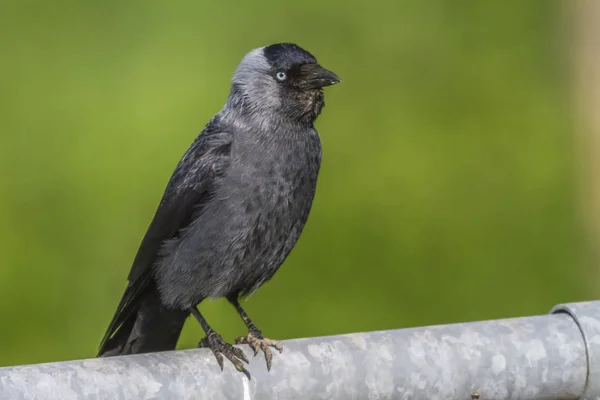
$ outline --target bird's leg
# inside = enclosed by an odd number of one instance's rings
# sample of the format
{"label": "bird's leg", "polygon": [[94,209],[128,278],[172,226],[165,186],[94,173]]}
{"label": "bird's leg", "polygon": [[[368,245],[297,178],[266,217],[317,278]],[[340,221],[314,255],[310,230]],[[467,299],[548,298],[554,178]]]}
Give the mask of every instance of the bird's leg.
{"label": "bird's leg", "polygon": [[206,335],[198,344],[198,348],[210,348],[216,358],[221,370],[223,370],[223,355],[230,360],[237,370],[244,373],[248,376],[248,373],[240,359],[247,363],[249,361],[242,350],[231,345],[223,340],[222,336],[217,333],[212,329],[196,307],[191,307],[190,311],[201,325],[206,334]]}
{"label": "bird's leg", "polygon": [[248,329],[248,335],[239,337],[235,341],[236,344],[248,344],[253,349],[255,357],[260,349],[264,352],[268,371],[271,368],[272,354],[270,347],[273,347],[281,353],[283,349],[282,344],[278,341],[265,338],[262,333],[254,324],[239,303],[237,296],[228,298],[229,301],[235,308],[244,322]]}

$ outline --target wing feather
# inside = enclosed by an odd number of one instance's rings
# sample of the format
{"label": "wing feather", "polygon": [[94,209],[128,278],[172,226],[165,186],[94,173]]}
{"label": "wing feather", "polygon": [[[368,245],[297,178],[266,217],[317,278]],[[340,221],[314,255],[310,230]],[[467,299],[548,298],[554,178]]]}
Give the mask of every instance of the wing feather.
{"label": "wing feather", "polygon": [[152,267],[160,255],[160,249],[164,242],[177,237],[179,231],[188,226],[193,218],[200,213],[229,167],[232,134],[221,132],[210,123],[192,144],[177,166],[170,180],[152,221],[141,243],[128,276],[128,285],[100,345],[101,353],[111,338],[132,313],[136,312],[142,297],[148,288],[154,284]]}

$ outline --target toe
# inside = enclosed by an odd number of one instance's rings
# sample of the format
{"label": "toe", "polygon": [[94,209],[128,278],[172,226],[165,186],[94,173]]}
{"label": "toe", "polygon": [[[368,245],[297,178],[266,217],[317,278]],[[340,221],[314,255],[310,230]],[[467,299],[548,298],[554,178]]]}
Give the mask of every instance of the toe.
{"label": "toe", "polygon": [[271,345],[277,350],[281,353],[283,349],[283,348],[282,344],[278,341],[272,341]]}
{"label": "toe", "polygon": [[237,371],[241,372],[245,372],[246,369],[245,368],[241,361],[240,362],[237,358],[231,361],[232,363],[235,367]]}
{"label": "toe", "polygon": [[224,367],[224,363],[222,354],[218,351],[213,351],[213,355],[214,354],[218,364],[220,367],[221,371],[223,371]]}
{"label": "toe", "polygon": [[246,370],[242,362],[238,357],[240,357],[236,354],[235,350],[237,349],[231,347],[225,351],[224,350],[224,354],[239,372],[245,372]]}
{"label": "toe", "polygon": [[249,361],[245,354],[241,349],[234,347],[232,347],[232,351],[235,356],[236,357],[241,360],[242,360],[248,364],[249,362]]}
{"label": "toe", "polygon": [[249,345],[252,349],[254,353],[254,357],[255,356],[258,354],[260,347],[260,343],[257,341],[252,341],[248,343],[250,344]]}
{"label": "toe", "polygon": [[269,372],[271,368],[271,364],[273,356],[271,351],[269,347],[266,343],[261,344],[261,348],[265,355],[266,365],[267,365],[267,369]]}

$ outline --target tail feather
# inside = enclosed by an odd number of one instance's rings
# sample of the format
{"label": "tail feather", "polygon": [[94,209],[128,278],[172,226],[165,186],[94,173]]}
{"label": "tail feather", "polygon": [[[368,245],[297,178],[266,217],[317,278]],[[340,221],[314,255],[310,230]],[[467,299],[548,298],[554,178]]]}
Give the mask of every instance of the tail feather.
{"label": "tail feather", "polygon": [[[101,357],[162,351],[174,350],[186,319],[190,313],[186,311],[169,309],[161,303],[158,291],[153,286],[144,291],[143,296],[139,296],[133,303],[129,302],[126,307],[129,312],[116,316],[112,321],[119,320],[119,325],[110,329],[101,344],[98,356]],[[126,291],[124,298],[128,296]]]}
{"label": "tail feather", "polygon": [[126,319],[124,323],[118,329],[113,336],[103,341],[99,350],[98,357],[106,357],[127,354],[123,352],[125,348],[137,318],[137,312]]}

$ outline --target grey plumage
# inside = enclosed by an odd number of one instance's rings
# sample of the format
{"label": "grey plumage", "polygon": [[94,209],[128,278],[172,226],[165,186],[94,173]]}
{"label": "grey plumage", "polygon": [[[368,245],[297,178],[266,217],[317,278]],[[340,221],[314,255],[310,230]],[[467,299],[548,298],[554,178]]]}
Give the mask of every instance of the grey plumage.
{"label": "grey plumage", "polygon": [[272,277],[295,245],[307,220],[314,196],[321,159],[321,142],[313,124],[324,105],[322,87],[340,82],[336,75],[318,65],[315,58],[297,45],[284,43],[256,49],[246,55],[234,73],[230,95],[223,109],[212,118],[181,159],[170,180],[151,224],[141,244],[132,266],[126,290],[102,342],[99,354],[103,356],[174,349],[185,319],[191,312],[202,325],[207,335],[199,344],[211,348],[222,367],[222,353],[240,370],[245,370],[239,360],[246,360],[242,352],[226,343],[210,327],[195,307],[205,298],[227,297],[249,328],[249,333],[237,342],[250,344],[256,353],[260,347],[265,353],[270,369],[270,346],[280,349],[278,342],[265,339],[239,305],[238,299],[251,293]]}

